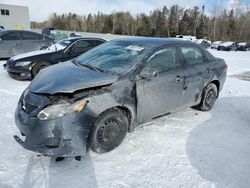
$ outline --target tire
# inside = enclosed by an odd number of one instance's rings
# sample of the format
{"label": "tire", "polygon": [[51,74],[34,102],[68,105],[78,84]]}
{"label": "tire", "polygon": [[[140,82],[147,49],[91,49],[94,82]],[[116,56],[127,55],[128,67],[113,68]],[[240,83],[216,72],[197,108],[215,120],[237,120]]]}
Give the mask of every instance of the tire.
{"label": "tire", "polygon": [[33,78],[41,71],[39,70],[43,70],[42,69],[47,67],[50,66],[50,63],[45,61],[41,61],[36,63],[35,64],[32,69],[32,74]]}
{"label": "tire", "polygon": [[204,89],[201,101],[199,105],[195,107],[199,110],[204,111],[209,111],[213,106],[218,96],[218,90],[216,85],[212,83],[209,83],[207,87]]}
{"label": "tire", "polygon": [[108,152],[119,146],[124,139],[127,133],[128,129],[129,122],[127,117],[123,111],[119,109],[115,108],[106,111],[101,114],[95,121],[91,129],[88,140],[88,144],[92,150],[96,152],[97,153],[103,153]]}

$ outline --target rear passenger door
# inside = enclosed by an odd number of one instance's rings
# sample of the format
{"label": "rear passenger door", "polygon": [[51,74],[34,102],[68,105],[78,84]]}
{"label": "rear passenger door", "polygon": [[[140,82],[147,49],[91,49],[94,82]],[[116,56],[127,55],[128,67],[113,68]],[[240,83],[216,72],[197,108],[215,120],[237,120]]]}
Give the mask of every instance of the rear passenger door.
{"label": "rear passenger door", "polygon": [[213,64],[212,66],[213,61],[211,61],[201,49],[195,46],[189,46],[180,46],[179,48],[182,55],[183,63],[183,68],[185,77],[184,84],[184,91],[181,102],[183,107],[184,106],[192,106],[192,105],[197,103],[199,100],[202,94],[204,87],[209,83],[213,76]]}
{"label": "rear passenger door", "polygon": [[21,34],[21,39],[22,39],[21,41],[22,45],[23,53],[32,51],[39,50],[43,47],[43,36],[37,33],[26,31],[22,31]]}
{"label": "rear passenger door", "polygon": [[20,38],[20,31],[11,31],[4,34],[0,37],[1,38],[0,45],[0,57],[2,58],[6,58],[11,57],[18,54],[22,53],[22,48]]}

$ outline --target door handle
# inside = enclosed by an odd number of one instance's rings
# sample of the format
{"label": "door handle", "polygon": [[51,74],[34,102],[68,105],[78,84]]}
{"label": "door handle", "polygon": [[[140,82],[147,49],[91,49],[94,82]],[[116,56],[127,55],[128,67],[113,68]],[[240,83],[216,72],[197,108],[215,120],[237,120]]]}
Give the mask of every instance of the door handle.
{"label": "door handle", "polygon": [[183,78],[185,77],[183,77],[179,75],[176,77],[176,81],[178,82],[185,79]]}

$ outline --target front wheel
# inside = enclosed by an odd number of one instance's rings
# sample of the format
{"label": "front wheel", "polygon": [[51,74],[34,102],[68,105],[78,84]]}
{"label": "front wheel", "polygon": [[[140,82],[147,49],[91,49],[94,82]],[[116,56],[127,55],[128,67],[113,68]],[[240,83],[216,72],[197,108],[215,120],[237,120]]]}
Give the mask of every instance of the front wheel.
{"label": "front wheel", "polygon": [[99,153],[103,153],[108,152],[119,146],[125,137],[128,129],[129,122],[127,117],[123,111],[115,108],[115,109],[108,110],[103,113],[96,119],[90,132],[89,139],[88,141],[91,149],[96,152]]}
{"label": "front wheel", "polygon": [[44,61],[39,62],[35,63],[35,64],[32,69],[32,76],[35,77],[40,71],[41,70],[44,68],[48,67],[50,64],[51,63]]}
{"label": "front wheel", "polygon": [[217,98],[218,94],[218,90],[216,85],[212,83],[209,83],[207,87],[204,89],[201,101],[199,105],[195,107],[198,109],[202,111],[209,111],[211,109],[215,102]]}

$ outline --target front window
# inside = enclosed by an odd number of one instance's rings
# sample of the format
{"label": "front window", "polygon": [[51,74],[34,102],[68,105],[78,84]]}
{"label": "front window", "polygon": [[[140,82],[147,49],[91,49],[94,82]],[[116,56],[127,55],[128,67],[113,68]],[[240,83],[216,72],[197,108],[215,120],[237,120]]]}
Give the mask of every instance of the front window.
{"label": "front window", "polygon": [[74,52],[81,52],[91,49],[94,45],[94,41],[92,40],[81,40],[77,41],[77,42],[73,44],[71,48],[72,48]]}
{"label": "front window", "polygon": [[91,66],[96,68],[105,72],[109,72],[117,74],[121,74],[127,72],[130,67],[143,55],[144,55],[148,48],[147,46],[143,45],[135,44],[123,41],[114,41],[112,42],[104,43],[104,44],[97,47],[78,57],[75,61],[77,64],[85,66]]}
{"label": "front window", "polygon": [[146,68],[151,68],[156,70],[159,72],[161,72],[177,68],[178,67],[177,52],[175,47],[168,47],[161,49],[155,52],[147,61],[145,65]]}

